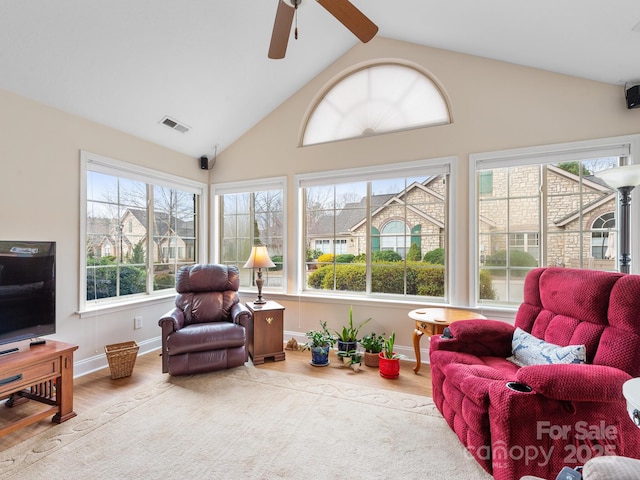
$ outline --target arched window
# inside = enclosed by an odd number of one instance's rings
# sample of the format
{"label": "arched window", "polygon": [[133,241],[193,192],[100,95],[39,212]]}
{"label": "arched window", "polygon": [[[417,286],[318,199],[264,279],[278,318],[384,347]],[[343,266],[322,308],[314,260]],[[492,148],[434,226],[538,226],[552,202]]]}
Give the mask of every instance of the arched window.
{"label": "arched window", "polygon": [[617,247],[614,233],[615,227],[615,216],[613,212],[609,212],[602,215],[595,219],[592,226],[591,241],[591,249],[592,257],[596,259],[615,259]]}
{"label": "arched window", "polygon": [[381,250],[392,250],[397,252],[404,260],[409,247],[410,247],[409,242],[410,237],[408,227],[401,221],[394,220],[385,224],[381,232],[381,236],[380,240],[381,244]]}
{"label": "arched window", "polygon": [[450,118],[448,106],[440,91],[430,78],[415,68],[398,64],[380,64],[358,70],[346,76],[328,90],[318,103],[308,119],[302,141],[302,146],[426,126],[439,125],[450,123]]}

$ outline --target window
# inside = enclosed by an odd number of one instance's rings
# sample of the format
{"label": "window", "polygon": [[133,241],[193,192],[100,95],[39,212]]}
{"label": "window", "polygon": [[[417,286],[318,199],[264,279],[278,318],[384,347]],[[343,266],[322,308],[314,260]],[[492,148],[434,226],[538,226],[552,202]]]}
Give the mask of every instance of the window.
{"label": "window", "polygon": [[217,184],[212,187],[219,223],[220,236],[216,239],[218,260],[223,264],[237,266],[240,271],[241,288],[254,286],[255,272],[243,268],[250,254],[252,246],[256,244],[266,244],[270,257],[276,266],[263,272],[264,288],[273,291],[284,291],[285,286],[284,273],[284,260],[286,223],[285,192],[286,179],[282,178],[260,180],[259,182],[242,182],[230,184]]}
{"label": "window", "polygon": [[[614,249],[616,198],[616,192],[596,177],[593,173],[625,163],[631,147],[627,144],[598,147],[554,150],[517,154],[475,155],[476,173],[477,211],[475,220],[477,235],[477,302],[481,304],[499,304],[516,305],[522,302],[523,283],[527,272],[538,266],[560,266],[607,270],[616,270],[616,263],[612,256],[607,257],[607,245]],[[489,193],[483,184],[490,173],[493,188]]]}
{"label": "window", "polygon": [[[438,161],[392,165],[387,168],[362,169],[297,176],[296,180],[302,201],[298,207],[301,212],[302,250],[306,252],[301,289],[309,293],[331,291],[354,295],[372,295],[396,298],[402,296],[428,297],[435,301],[447,301],[447,264],[442,246],[447,244],[448,228],[449,171],[451,159]],[[442,260],[430,261],[424,259],[425,255]]]}
{"label": "window", "polygon": [[303,146],[349,138],[353,138],[419,127],[439,125],[450,123],[448,106],[440,90],[428,76],[415,68],[398,64],[382,64],[371,66],[348,74],[326,92],[314,109],[307,122],[302,142]]}
{"label": "window", "polygon": [[594,221],[591,229],[592,233],[592,258],[602,260],[612,260],[616,258],[615,225],[615,216],[614,212],[609,212],[600,216]]}
{"label": "window", "polygon": [[120,302],[174,288],[176,271],[180,266],[197,263],[202,240],[199,214],[206,192],[205,185],[127,164],[86,152],[82,152],[83,178],[83,189],[81,242],[86,246],[83,252],[82,290],[80,302],[82,311],[92,305]]}
{"label": "window", "polygon": [[396,252],[404,259],[410,245],[410,238],[408,235],[408,228],[403,221],[394,220],[385,224],[382,228],[380,242],[380,250],[388,250]]}

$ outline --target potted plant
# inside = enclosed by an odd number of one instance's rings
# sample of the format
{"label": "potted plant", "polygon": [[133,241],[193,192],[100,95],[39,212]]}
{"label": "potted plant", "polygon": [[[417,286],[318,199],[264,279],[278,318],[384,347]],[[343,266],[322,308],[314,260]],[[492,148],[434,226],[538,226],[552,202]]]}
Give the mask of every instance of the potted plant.
{"label": "potted plant", "polygon": [[398,378],[400,370],[399,359],[400,361],[400,355],[394,352],[395,336],[395,332],[392,333],[384,342],[383,351],[379,353],[379,372],[382,377],[392,379]]}
{"label": "potted plant", "polygon": [[349,324],[344,326],[341,331],[335,331],[337,339],[338,352],[348,352],[357,349],[358,335],[360,328],[370,321],[370,317],[355,328],[353,324],[353,309],[350,305],[349,316]]}
{"label": "potted plant", "polygon": [[302,346],[302,350],[310,350],[312,357],[310,363],[314,366],[324,366],[329,365],[329,352],[331,347],[335,345],[336,339],[327,328],[326,322],[320,321],[321,329],[319,330],[311,330],[305,333],[309,341]]}
{"label": "potted plant", "polygon": [[362,353],[356,350],[352,350],[345,352],[337,352],[337,354],[342,360],[345,366],[352,368],[354,371],[358,371],[361,366],[363,357]]}
{"label": "potted plant", "polygon": [[366,366],[378,368],[379,364],[379,354],[383,349],[385,341],[384,334],[378,335],[373,331],[371,334],[363,336],[360,343],[365,350],[364,355],[364,362]]}

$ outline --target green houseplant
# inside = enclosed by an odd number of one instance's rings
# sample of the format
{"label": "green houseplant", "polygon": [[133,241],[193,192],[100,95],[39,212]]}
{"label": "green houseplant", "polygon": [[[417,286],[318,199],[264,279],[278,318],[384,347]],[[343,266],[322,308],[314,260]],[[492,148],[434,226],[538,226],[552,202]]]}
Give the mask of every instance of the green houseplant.
{"label": "green houseplant", "polygon": [[400,369],[400,355],[394,352],[395,338],[395,332],[392,333],[384,342],[383,350],[379,354],[379,372],[382,377],[392,379],[398,378]]}
{"label": "green houseplant", "polygon": [[356,350],[359,332],[362,327],[372,319],[370,317],[356,327],[353,324],[353,309],[350,305],[349,316],[349,321],[348,325],[343,326],[341,331],[335,331],[337,336],[338,352],[348,352],[352,350]]}
{"label": "green houseplant", "polygon": [[345,366],[351,367],[354,371],[358,371],[361,367],[363,355],[362,352],[355,350],[350,350],[346,352],[337,352],[337,354],[342,360]]}
{"label": "green houseplant", "polygon": [[379,354],[382,350],[385,342],[384,333],[379,335],[374,332],[364,336],[359,341],[363,348],[365,349],[364,358],[365,365],[371,367],[379,367]]}
{"label": "green houseplant", "polygon": [[306,337],[310,340],[302,346],[302,350],[310,350],[311,352],[312,358],[310,362],[312,366],[325,366],[329,364],[329,349],[335,345],[336,339],[334,335],[328,330],[326,321],[324,322],[320,321],[321,330],[311,330],[306,333]]}

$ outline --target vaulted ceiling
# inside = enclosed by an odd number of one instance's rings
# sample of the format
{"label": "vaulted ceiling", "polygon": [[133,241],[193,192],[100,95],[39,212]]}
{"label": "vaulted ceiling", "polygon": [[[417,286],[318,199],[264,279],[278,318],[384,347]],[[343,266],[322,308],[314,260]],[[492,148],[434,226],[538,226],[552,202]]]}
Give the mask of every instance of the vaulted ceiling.
{"label": "vaulted ceiling", "polygon": [[[273,60],[266,58],[278,0],[223,1],[219,0],[121,0],[99,1],[75,0],[0,0],[0,84],[1,88],[134,135],[195,157],[222,151],[285,100],[359,41],[314,0],[305,0],[298,11],[299,40],[290,40],[285,59]],[[620,85],[640,83],[640,1],[636,0],[455,0],[351,0],[380,27],[377,35]],[[166,115],[190,128],[183,134],[160,123]]]}

